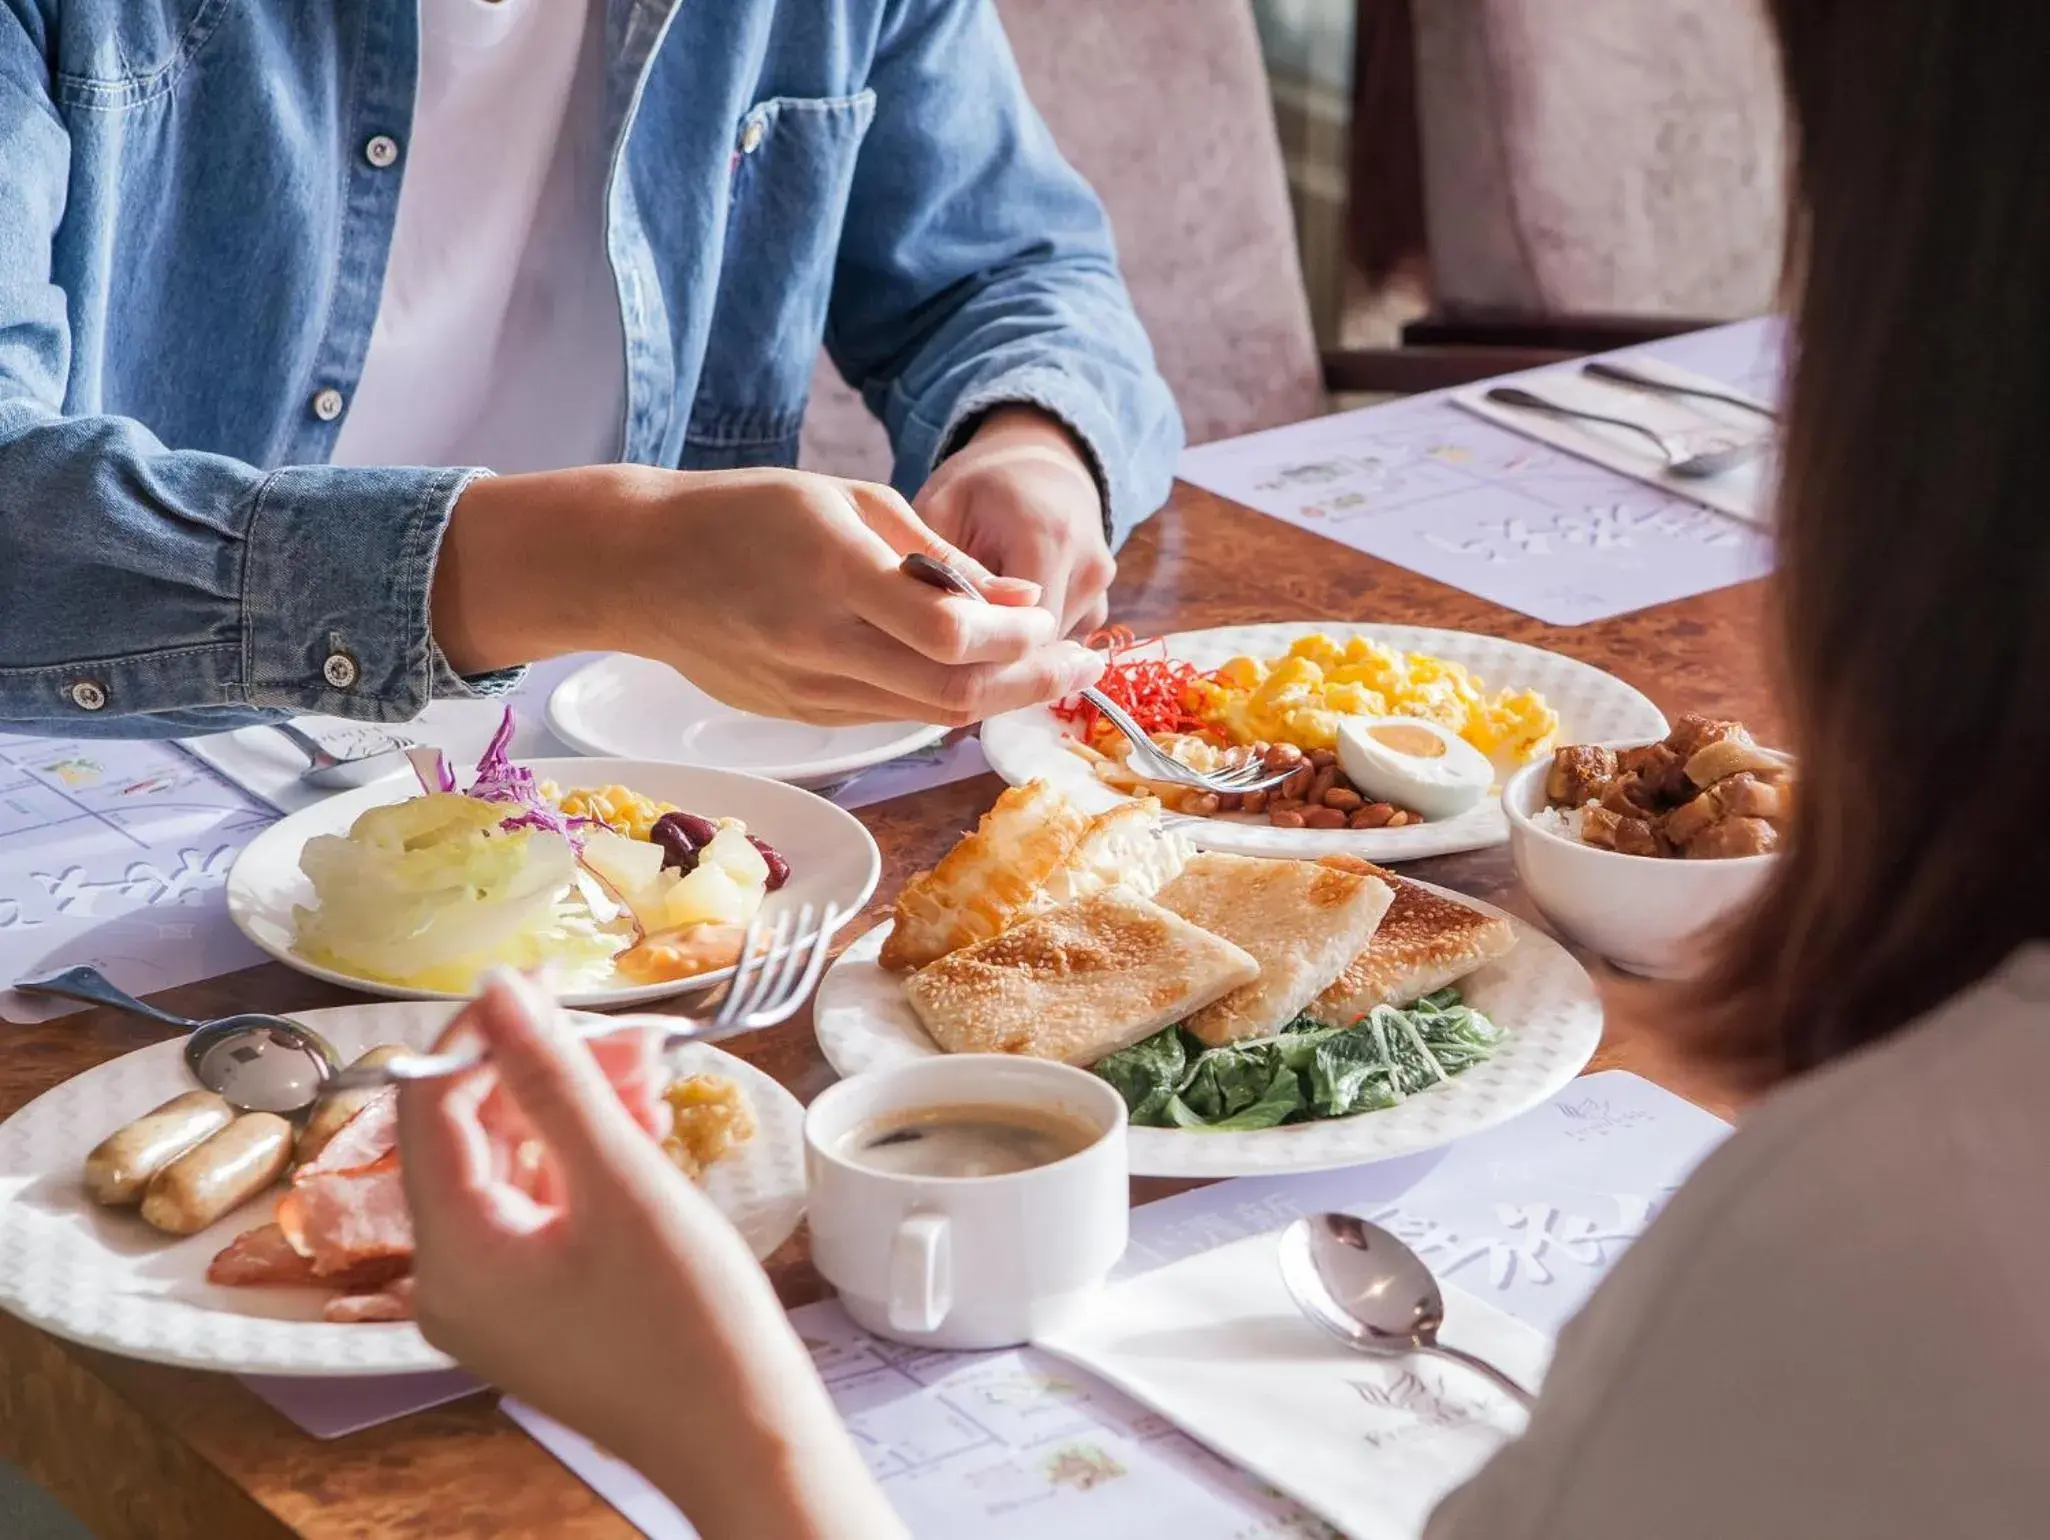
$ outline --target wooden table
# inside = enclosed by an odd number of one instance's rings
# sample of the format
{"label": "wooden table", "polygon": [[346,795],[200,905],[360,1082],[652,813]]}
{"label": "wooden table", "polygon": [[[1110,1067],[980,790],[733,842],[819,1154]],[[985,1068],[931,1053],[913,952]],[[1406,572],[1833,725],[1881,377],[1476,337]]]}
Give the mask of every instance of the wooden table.
{"label": "wooden table", "polygon": [[[356,1540],[429,1536],[465,1540],[631,1540],[637,1532],[480,1396],[330,1443],[314,1442],[231,1378],[132,1362],[73,1346],[0,1315],[0,1453],[24,1465],[105,1540]],[[1647,692],[1669,715],[1688,708],[1746,719],[1771,740],[1781,728],[1762,673],[1761,585],[1732,589],[1575,629],[1557,630],[1185,486],[1125,552],[1112,613],[1143,633],[1280,619],[1342,618],[1479,630],[1550,648],[1603,667]],[[0,1055],[0,1118],[64,1079],[164,1034],[96,1009],[38,1026],[8,1028]],[[883,850],[886,872],[864,930],[912,871],[929,865],[992,800],[999,783],[987,776],[862,811]],[[356,997],[276,964],[166,992],[162,1003],[196,1017],[244,1009],[288,1011],[347,1003]],[[1736,1089],[1662,1047],[1656,1029],[1612,1015],[1596,1068],[1627,1067],[1721,1113],[1731,1110]],[[734,1048],[807,1100],[833,1079],[815,1044],[808,1014]],[[1515,887],[1506,848],[1420,863],[1410,870],[1534,917]],[[787,1305],[821,1294],[800,1233],[769,1264]],[[1174,1184],[1141,1180],[1135,1198],[1162,1197]]]}

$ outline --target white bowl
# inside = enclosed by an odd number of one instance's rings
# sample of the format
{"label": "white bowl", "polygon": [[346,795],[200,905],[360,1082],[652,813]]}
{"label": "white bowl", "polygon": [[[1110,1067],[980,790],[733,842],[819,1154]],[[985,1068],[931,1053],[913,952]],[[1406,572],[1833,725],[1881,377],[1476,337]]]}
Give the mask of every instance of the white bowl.
{"label": "white bowl", "polygon": [[[1552,761],[1549,754],[1520,770],[1505,786],[1501,803],[1509,824],[1511,853],[1519,878],[1538,910],[1562,934],[1629,972],[1656,978],[1684,977],[1696,971],[1703,959],[1701,931],[1752,901],[1776,858],[1771,854],[1715,860],[1693,860],[1626,855],[1592,846],[1540,826],[1532,820],[1546,805],[1545,780]],[[1606,744],[1620,751],[1652,740]]]}

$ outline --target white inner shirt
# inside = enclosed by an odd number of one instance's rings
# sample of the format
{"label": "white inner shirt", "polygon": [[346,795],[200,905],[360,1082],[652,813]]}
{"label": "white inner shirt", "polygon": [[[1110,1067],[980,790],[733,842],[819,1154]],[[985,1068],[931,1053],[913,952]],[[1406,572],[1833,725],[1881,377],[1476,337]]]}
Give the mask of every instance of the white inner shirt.
{"label": "white inner shirt", "polygon": [[404,175],[380,304],[362,375],[336,442],[331,462],[343,465],[479,465],[510,472],[614,461],[622,448],[625,352],[616,289],[604,244],[605,185],[603,7],[588,0],[420,0],[420,64],[413,129],[391,174]]}

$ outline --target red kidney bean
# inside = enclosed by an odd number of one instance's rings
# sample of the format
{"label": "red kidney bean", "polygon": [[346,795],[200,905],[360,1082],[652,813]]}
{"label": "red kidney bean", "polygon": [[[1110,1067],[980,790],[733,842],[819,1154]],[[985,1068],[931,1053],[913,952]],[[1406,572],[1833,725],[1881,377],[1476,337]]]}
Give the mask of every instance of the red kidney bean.
{"label": "red kidney bean", "polygon": [[[701,842],[693,839],[684,821],[693,819],[693,815],[670,813],[659,818],[650,829],[650,840],[664,850],[663,871],[674,870],[687,874],[695,869],[699,861]],[[704,820],[693,820],[701,824]]]}
{"label": "red kidney bean", "polygon": [[791,868],[787,859],[760,837],[750,834],[747,839],[762,856],[768,868],[767,891],[773,892],[782,888],[791,876]]}

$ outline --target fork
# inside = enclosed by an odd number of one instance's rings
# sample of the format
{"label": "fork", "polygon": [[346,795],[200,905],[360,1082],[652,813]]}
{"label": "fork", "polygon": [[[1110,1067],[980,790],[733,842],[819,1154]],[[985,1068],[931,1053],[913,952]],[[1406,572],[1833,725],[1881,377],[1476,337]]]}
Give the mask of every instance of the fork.
{"label": "fork", "polygon": [[[1199,772],[1177,760],[1153,743],[1148,732],[1114,701],[1092,686],[1079,692],[1132,744],[1131,766],[1146,779],[1221,794],[1241,794],[1269,789],[1288,779],[1297,767],[1271,772],[1258,757],[1214,774]],[[905,574],[929,586],[952,592],[982,603],[989,602],[969,580],[947,564],[925,554],[915,552],[905,557],[899,567]]]}
{"label": "fork", "polygon": [[[808,934],[815,914],[810,903],[779,913],[764,947],[760,912],[750,919],[744,931],[741,957],[726,983],[692,998],[678,1013],[684,1023],[663,1033],[662,1048],[688,1042],[712,1043],[779,1024],[794,1014],[816,987],[823,973],[835,932],[850,912],[828,904],[818,916],[816,931]],[[327,1080],[322,1094],[440,1078],[470,1070],[489,1058],[482,1044],[445,1052],[402,1055],[381,1064],[347,1068]],[[574,1024],[574,1034],[583,1039],[605,1036],[619,1027],[603,1018]]]}
{"label": "fork", "polygon": [[1731,405],[1762,416],[1777,423],[1779,414],[1775,409],[1733,392],[1676,383],[1649,375],[1613,361],[1596,359],[1582,365],[1581,374],[1607,382],[1661,394],[1701,398]]}

